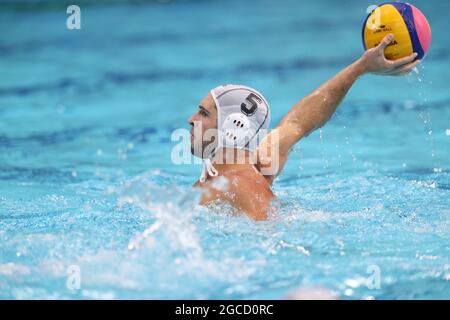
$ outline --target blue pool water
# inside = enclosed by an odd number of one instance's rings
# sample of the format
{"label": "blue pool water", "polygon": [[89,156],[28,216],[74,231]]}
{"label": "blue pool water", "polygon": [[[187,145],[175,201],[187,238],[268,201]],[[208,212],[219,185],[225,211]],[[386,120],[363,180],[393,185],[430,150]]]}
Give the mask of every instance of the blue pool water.
{"label": "blue pool water", "polygon": [[[66,11],[58,2],[32,1],[31,5],[1,4],[0,19],[0,299],[119,299],[136,298],[243,299],[280,299],[296,288],[325,288],[343,299],[444,299],[450,297],[450,89],[449,1],[413,1],[428,17],[433,30],[433,41],[430,53],[417,73],[401,78],[364,76],[354,87],[332,120],[297,146],[273,188],[278,198],[278,212],[269,221],[256,223],[243,216],[231,217],[227,208],[202,208],[197,205],[198,195],[190,187],[199,175],[200,165],[173,165],[170,156],[174,144],[169,137],[174,129],[187,126],[186,120],[209,89],[223,83],[242,83],[258,88],[272,105],[272,128],[294,103],[362,53],[360,30],[369,1],[312,1],[302,5],[299,1],[231,1],[158,1],[134,5],[120,1],[112,6],[82,4],[82,30],[66,30]],[[379,275],[379,288],[368,285],[373,275]],[[74,284],[72,275],[79,274],[79,286]]]}

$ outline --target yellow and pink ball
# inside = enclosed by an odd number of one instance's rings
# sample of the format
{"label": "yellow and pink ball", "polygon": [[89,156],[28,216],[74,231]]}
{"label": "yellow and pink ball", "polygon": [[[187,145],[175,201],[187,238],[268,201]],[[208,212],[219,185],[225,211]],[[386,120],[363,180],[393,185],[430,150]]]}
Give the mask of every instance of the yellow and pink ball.
{"label": "yellow and pink ball", "polygon": [[423,59],[429,50],[431,43],[431,28],[426,18],[422,12],[411,4],[399,2],[388,2],[380,5],[373,10],[367,17],[364,23],[362,33],[363,43],[366,50],[377,46],[386,35],[390,33],[394,34],[394,39],[385,50],[385,55],[387,59],[394,60],[407,56],[415,52],[418,54],[417,59]]}

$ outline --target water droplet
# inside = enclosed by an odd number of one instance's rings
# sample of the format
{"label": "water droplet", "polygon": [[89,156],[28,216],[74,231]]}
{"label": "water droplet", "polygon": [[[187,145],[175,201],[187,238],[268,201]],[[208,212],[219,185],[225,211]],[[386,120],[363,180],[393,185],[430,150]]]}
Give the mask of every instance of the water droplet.
{"label": "water droplet", "polygon": [[353,290],[351,289],[347,289],[344,291],[344,295],[349,296],[351,296],[353,294]]}

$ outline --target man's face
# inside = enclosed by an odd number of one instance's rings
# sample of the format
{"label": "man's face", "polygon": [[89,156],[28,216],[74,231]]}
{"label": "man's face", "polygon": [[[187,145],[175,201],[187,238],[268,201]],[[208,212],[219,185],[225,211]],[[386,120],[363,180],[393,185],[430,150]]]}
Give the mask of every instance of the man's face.
{"label": "man's face", "polygon": [[196,156],[200,158],[204,158],[208,156],[208,154],[204,154],[205,148],[210,145],[212,140],[215,141],[212,143],[217,144],[216,140],[210,139],[209,138],[205,139],[204,133],[208,130],[217,130],[217,109],[213,98],[209,92],[208,95],[202,99],[196,112],[187,120],[191,126],[191,153]]}

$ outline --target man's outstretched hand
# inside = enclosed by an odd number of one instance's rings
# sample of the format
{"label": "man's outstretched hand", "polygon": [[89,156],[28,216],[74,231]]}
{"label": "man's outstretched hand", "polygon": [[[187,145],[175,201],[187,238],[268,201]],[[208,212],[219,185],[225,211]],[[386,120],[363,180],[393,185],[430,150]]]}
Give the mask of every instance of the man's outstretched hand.
{"label": "man's outstretched hand", "polygon": [[370,49],[366,51],[360,59],[360,63],[364,71],[364,72],[373,73],[378,75],[395,76],[400,76],[405,75],[412,71],[421,61],[419,60],[414,61],[418,53],[414,53],[409,56],[396,60],[392,61],[385,58],[384,49],[390,44],[394,37],[392,34],[388,34],[381,42],[378,46]]}

